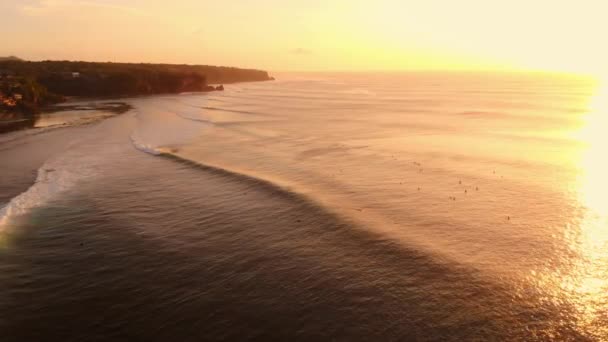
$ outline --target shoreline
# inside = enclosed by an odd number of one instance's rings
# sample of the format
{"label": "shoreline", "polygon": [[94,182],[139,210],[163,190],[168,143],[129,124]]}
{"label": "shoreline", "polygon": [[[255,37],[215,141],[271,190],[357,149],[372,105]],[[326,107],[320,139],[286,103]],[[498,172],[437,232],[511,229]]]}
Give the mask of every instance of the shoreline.
{"label": "shoreline", "polygon": [[[98,111],[110,112],[119,115],[133,108],[133,107],[123,100],[129,99],[146,98],[158,96],[188,94],[206,94],[219,91],[224,91],[224,84],[252,83],[274,81],[275,77],[270,77],[265,80],[239,81],[207,84],[207,90],[171,92],[166,92],[150,94],[134,94],[99,96],[64,96],[65,100],[61,102],[46,105],[39,108],[37,112],[22,111],[20,107],[12,111],[8,111],[0,112],[0,135],[7,134],[12,132],[30,129],[36,129],[35,124],[41,115],[51,114],[73,110]],[[95,103],[93,102],[104,101],[103,103]]]}
{"label": "shoreline", "polygon": [[173,94],[188,92],[197,92],[204,93],[224,90],[223,84],[245,82],[274,80],[266,71],[251,69],[198,65],[192,65],[129,63],[106,63],[74,61],[47,61],[33,62],[18,60],[0,61],[0,117],[20,113],[26,116],[36,114],[73,97],[81,99],[91,98],[100,99],[110,99],[150,95]]}
{"label": "shoreline", "polygon": [[[77,125],[79,121],[68,121],[58,124],[36,126],[39,121],[43,120],[47,116],[59,115],[60,113],[73,112],[95,112],[111,114],[111,116],[119,115],[127,112],[133,108],[131,105],[123,101],[112,101],[108,98],[108,102],[94,103],[70,104],[70,102],[76,102],[70,100],[63,103],[44,107],[40,112],[31,114],[18,112],[0,114],[0,135],[8,134],[19,131],[48,128],[54,128]],[[79,120],[86,120],[80,124],[89,123],[82,115],[77,115]],[[97,121],[107,117],[107,115],[99,115],[99,119],[91,119]],[[89,101],[100,101],[99,99]]]}

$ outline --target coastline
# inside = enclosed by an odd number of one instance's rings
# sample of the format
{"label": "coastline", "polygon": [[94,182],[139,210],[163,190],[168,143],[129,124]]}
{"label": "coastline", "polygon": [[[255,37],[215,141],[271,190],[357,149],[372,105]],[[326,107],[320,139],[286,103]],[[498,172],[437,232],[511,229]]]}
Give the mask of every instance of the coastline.
{"label": "coastline", "polygon": [[[83,99],[71,99],[63,103],[47,106],[37,113],[24,113],[20,112],[4,113],[0,113],[0,136],[14,132],[31,129],[55,128],[76,125],[80,125],[95,122],[113,116],[125,113],[132,109],[132,106],[126,102],[108,99],[108,102],[102,102],[98,103],[92,102],[85,104],[74,104],[74,102],[81,102]],[[40,121],[51,118],[52,115],[57,123],[45,123]],[[70,118],[62,121],[59,117],[61,113],[68,114]],[[105,101],[104,99],[86,100],[89,101]],[[83,113],[90,113],[90,115],[83,115]]]}
{"label": "coastline", "polygon": [[[218,91],[224,91],[224,87],[223,83],[207,84],[203,90],[154,93],[128,94],[100,96],[63,96],[62,101],[45,105],[33,111],[27,111],[20,107],[16,107],[12,110],[8,110],[0,111],[0,135],[27,129],[35,129],[36,123],[39,119],[41,115],[46,115],[69,111],[98,111],[110,113],[114,115],[122,114],[133,108],[124,99],[143,98],[174,94],[188,94],[199,93],[203,94]],[[274,81],[275,77],[268,77],[268,79],[262,80],[226,82],[229,84]],[[96,103],[103,100],[105,102]]]}
{"label": "coastline", "polygon": [[201,92],[224,91],[223,84],[232,83],[275,80],[266,71],[251,69],[198,65],[153,64],[135,63],[107,63],[72,61],[48,61],[34,62],[18,60],[0,60],[0,121],[12,121],[1,125],[10,128],[0,128],[0,132],[10,130],[14,127],[27,127],[28,123],[34,120],[37,113],[50,111],[69,99],[86,100],[106,100],[119,98],[192,92]]}

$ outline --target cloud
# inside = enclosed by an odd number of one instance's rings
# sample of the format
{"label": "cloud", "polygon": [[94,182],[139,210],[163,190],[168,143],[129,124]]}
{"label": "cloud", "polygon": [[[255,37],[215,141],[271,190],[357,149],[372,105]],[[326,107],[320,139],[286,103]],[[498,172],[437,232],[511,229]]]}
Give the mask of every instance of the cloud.
{"label": "cloud", "polygon": [[118,11],[131,14],[142,14],[139,10],[133,7],[125,6],[115,2],[94,0],[37,0],[21,6],[21,11],[26,14],[35,16],[44,15],[67,8],[83,8],[83,7],[95,10],[104,9]]}
{"label": "cloud", "polygon": [[300,55],[309,55],[313,54],[312,50],[311,50],[304,48],[296,48],[289,51],[293,54]]}

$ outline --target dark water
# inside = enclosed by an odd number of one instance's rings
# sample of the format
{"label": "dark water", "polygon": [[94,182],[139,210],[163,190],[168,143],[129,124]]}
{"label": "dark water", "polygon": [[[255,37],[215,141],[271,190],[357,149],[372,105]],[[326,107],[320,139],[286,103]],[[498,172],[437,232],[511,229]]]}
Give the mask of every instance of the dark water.
{"label": "dark water", "polygon": [[224,93],[167,96],[128,100],[136,109],[96,124],[0,137],[0,199],[4,204],[0,242],[0,330],[3,341],[57,341],[342,340],[602,340],[607,338],[607,279],[605,182],[599,175],[605,164],[595,161],[603,139],[591,128],[602,124],[596,84],[584,80],[535,76],[414,74],[394,76],[352,75],[286,75],[278,82],[234,85]]}

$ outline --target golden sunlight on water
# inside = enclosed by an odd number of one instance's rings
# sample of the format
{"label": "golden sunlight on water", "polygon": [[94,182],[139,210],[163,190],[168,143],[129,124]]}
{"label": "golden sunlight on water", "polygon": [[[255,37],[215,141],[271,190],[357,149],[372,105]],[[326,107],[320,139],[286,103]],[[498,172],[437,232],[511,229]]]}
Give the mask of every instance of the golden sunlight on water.
{"label": "golden sunlight on water", "polygon": [[568,243],[576,256],[569,266],[570,270],[566,272],[567,276],[562,279],[561,286],[573,308],[579,328],[595,337],[608,337],[608,327],[606,323],[608,303],[608,161],[606,157],[606,147],[608,147],[608,86],[604,83],[595,93],[584,119],[584,123],[577,137],[586,145],[579,161],[580,170],[577,193],[580,209],[579,217],[573,218],[571,223],[575,234],[571,234]]}

